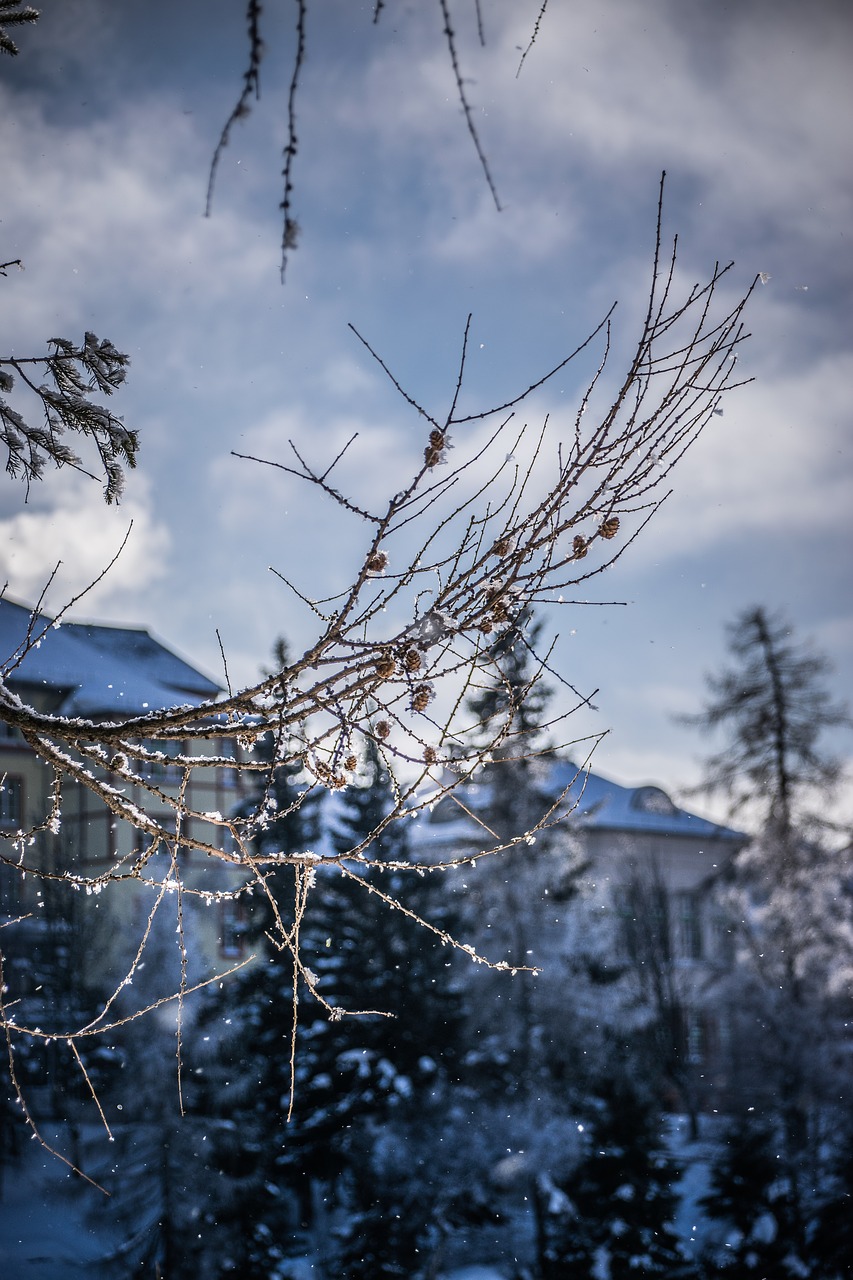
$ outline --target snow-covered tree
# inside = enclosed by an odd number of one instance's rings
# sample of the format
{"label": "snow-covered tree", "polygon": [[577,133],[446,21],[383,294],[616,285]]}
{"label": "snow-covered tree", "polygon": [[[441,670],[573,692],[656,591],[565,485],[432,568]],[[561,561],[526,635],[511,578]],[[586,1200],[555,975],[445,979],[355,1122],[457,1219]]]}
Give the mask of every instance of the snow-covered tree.
{"label": "snow-covered tree", "polygon": [[678,1169],[664,1147],[661,1115],[650,1096],[642,1094],[638,1086],[621,1077],[604,1083],[598,1098],[590,1099],[591,1114],[586,1129],[587,1153],[561,1188],[567,1200],[555,1202],[547,1237],[542,1280],[627,1280],[639,1274],[664,1276],[671,1280],[685,1280],[699,1275],[695,1264],[685,1251],[672,1225],[677,1206]]}
{"label": "snow-covered tree", "polygon": [[758,980],[798,1006],[853,995],[853,900],[849,891],[853,866],[850,844],[825,817],[840,772],[839,760],[820,746],[827,730],[850,723],[845,709],[832,701],[825,686],[828,662],[791,638],[791,630],[784,620],[756,607],[741,615],[730,628],[730,648],[735,665],[708,679],[710,695],[704,710],[689,720],[705,730],[721,730],[725,747],[707,761],[706,788],[725,792],[735,808],[749,804],[758,815],[759,835],[739,856],[735,866],[737,893],[732,904],[740,921],[743,952]]}
{"label": "snow-covered tree", "polygon": [[[732,1086],[740,1100],[755,1106],[774,1142],[777,1168],[790,1209],[778,1222],[773,1247],[803,1255],[812,1191],[827,1153],[826,1137],[851,1084],[849,1010],[853,989],[853,867],[849,844],[824,816],[839,773],[838,761],[821,746],[824,732],[847,723],[846,711],[831,700],[825,686],[826,661],[795,641],[783,619],[757,607],[744,613],[729,629],[733,665],[708,681],[710,697],[693,722],[707,730],[720,729],[725,747],[708,761],[707,787],[725,792],[736,807],[750,806],[760,822],[757,836],[735,861],[728,903],[739,941],[738,962],[727,988]],[[743,1210],[761,1216],[763,1192],[756,1185],[754,1205]]]}
{"label": "snow-covered tree", "polygon": [[382,1123],[414,1105],[421,1109],[458,1072],[459,1012],[450,953],[439,935],[420,925],[418,916],[445,932],[450,909],[443,898],[440,877],[426,874],[413,880],[405,911],[388,907],[400,894],[401,867],[411,862],[406,826],[393,825],[371,840],[387,806],[390,780],[377,750],[368,750],[361,769],[361,785],[347,789],[329,818],[333,847],[350,850],[366,842],[364,864],[356,859],[344,864],[344,875],[317,868],[318,887],[303,923],[305,954],[323,1004],[314,999],[302,1015],[302,1049],[297,1069],[299,1103],[294,1119],[294,1149],[311,1173],[326,1180],[336,1177],[349,1162],[349,1152],[358,1129]]}
{"label": "snow-covered tree", "polygon": [[[204,1216],[206,1266],[210,1275],[240,1275],[249,1280],[265,1280],[287,1246],[299,1240],[301,1222],[309,1213],[310,1189],[282,1174],[289,1157],[288,1115],[294,1082],[293,1030],[296,974],[292,955],[273,945],[280,929],[295,928],[293,870],[286,866],[265,875],[262,886],[241,900],[244,915],[243,934],[246,951],[256,952],[259,958],[206,1004],[202,1021],[219,1041],[217,1056],[206,1065],[197,1108],[210,1130],[210,1156],[215,1172],[213,1195]],[[256,743],[255,755],[267,768],[256,777],[257,792],[243,802],[263,814],[254,839],[259,850],[300,853],[312,850],[320,837],[320,792],[294,760],[276,764],[280,748],[270,733]],[[279,641],[276,655],[285,658],[285,646]]]}
{"label": "snow-covered tree", "polygon": [[[470,928],[488,955],[506,962],[515,970],[511,983],[480,971],[470,974],[470,1002],[474,1009],[472,1057],[488,1075],[517,1092],[533,1088],[535,1075],[543,1069],[544,1035],[543,1018],[549,978],[530,972],[547,953],[552,967],[558,956],[566,902],[574,895],[582,862],[564,824],[559,824],[559,795],[554,795],[552,776],[554,757],[549,738],[548,709],[553,692],[545,681],[546,665],[537,657],[543,624],[533,621],[528,610],[520,607],[505,620],[488,650],[488,661],[466,705],[475,718],[471,734],[494,742],[488,761],[473,775],[467,799],[485,838],[500,841],[505,850],[467,879],[466,907]],[[497,725],[507,726],[507,740],[494,741]],[[499,1013],[482,1016],[486,1007]]]}
{"label": "snow-covered tree", "polygon": [[722,1225],[717,1242],[707,1248],[706,1267],[711,1276],[752,1277],[805,1280],[815,1274],[811,1267],[808,1225],[803,1213],[802,1198],[786,1173],[784,1144],[774,1123],[759,1117],[753,1107],[746,1114],[738,1113],[723,1136],[711,1172],[711,1188],[699,1206]]}
{"label": "snow-covered tree", "polygon": [[833,701],[824,683],[830,667],[826,659],[793,638],[791,626],[781,614],[773,614],[760,605],[745,610],[727,627],[732,665],[706,677],[709,695],[701,712],[683,719],[704,731],[723,733],[724,747],[706,760],[704,790],[725,794],[734,813],[748,805],[758,812],[760,824],[781,838],[815,819],[814,803],[821,807],[839,778],[839,760],[819,745],[827,730],[850,723],[846,709]]}
{"label": "snow-covered tree", "polygon": [[40,13],[31,6],[21,4],[19,0],[0,0],[0,52],[13,56],[17,55],[18,48],[5,28],[18,26],[37,22]]}
{"label": "snow-covered tree", "polygon": [[[381,1132],[399,1121],[400,1131],[411,1134],[415,1115],[426,1129],[429,1114],[439,1115],[447,1082],[457,1071],[459,1013],[448,948],[409,912],[421,913],[444,931],[448,912],[440,897],[440,877],[416,877],[406,913],[387,904],[399,894],[400,865],[409,862],[405,825],[393,824],[375,840],[369,840],[387,808],[389,779],[378,752],[372,749],[362,763],[357,781],[327,813],[330,867],[314,866],[317,885],[298,922],[305,973],[296,987],[291,953],[269,944],[264,958],[228,987],[214,1012],[227,1012],[231,1028],[223,1040],[220,1062],[211,1075],[214,1141],[221,1175],[222,1202],[209,1229],[224,1231],[228,1257],[246,1277],[260,1276],[301,1240],[328,1227],[334,1207],[362,1193],[375,1165],[373,1147]],[[310,811],[291,775],[278,770],[273,787],[278,815],[258,839],[306,843],[305,818]],[[248,941],[259,942],[259,919],[269,926],[272,910],[289,911],[289,894],[278,895],[269,878],[258,918],[250,915]],[[331,849],[357,847],[367,839],[364,862],[354,858],[337,870]],[[354,1200],[347,1219],[354,1225],[361,1219]],[[298,1003],[296,1042],[292,1041],[294,998]],[[297,923],[286,915],[288,929]]]}
{"label": "snow-covered tree", "polygon": [[847,1115],[831,1137],[832,1153],[824,1168],[825,1177],[819,1193],[819,1206],[814,1222],[810,1245],[810,1257],[826,1279],[839,1280],[850,1275],[851,1261],[853,1257],[853,1118],[848,1100]]}

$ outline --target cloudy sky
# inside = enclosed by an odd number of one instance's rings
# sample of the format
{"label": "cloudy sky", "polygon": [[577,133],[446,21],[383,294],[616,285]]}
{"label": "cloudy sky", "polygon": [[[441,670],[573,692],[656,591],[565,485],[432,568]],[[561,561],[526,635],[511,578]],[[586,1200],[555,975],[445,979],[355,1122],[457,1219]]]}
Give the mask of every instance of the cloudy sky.
{"label": "cloudy sky", "polygon": [[[63,563],[47,602],[55,608],[102,569],[134,521],[127,549],[75,615],[145,625],[219,679],[219,629],[234,678],[253,679],[280,633],[300,645],[311,635],[269,565],[323,595],[340,585],[353,562],[351,536],[287,476],[232,457],[232,450],[285,461],[289,437],[319,462],[359,430],[350,478],[372,498],[399,490],[422,450],[422,429],[347,327],[354,323],[419,401],[441,416],[452,396],[463,323],[473,313],[470,404],[504,401],[566,355],[618,298],[619,342],[630,345],[645,298],[660,170],[667,169],[666,231],[679,234],[681,277],[704,279],[716,260],[735,260],[731,295],[766,272],[747,313],[752,337],[740,360],[752,384],[736,393],[674,475],[675,493],[625,558],[589,595],[624,605],[556,610],[545,619],[560,668],[582,690],[599,689],[597,714],[577,729],[610,729],[596,767],[626,783],[656,782],[675,792],[695,779],[702,744],[672,718],[699,705],[703,674],[722,661],[724,622],[750,603],[778,608],[835,663],[834,692],[845,698],[853,676],[851,537],[853,530],[853,255],[853,11],[845,0],[753,0],[690,6],[679,0],[552,0],[519,75],[540,0],[481,0],[485,46],[478,43],[474,0],[451,3],[465,83],[503,211],[497,212],[460,113],[437,0],[387,0],[376,26],[371,3],[311,0],[299,110],[294,210],[303,231],[283,288],[279,280],[280,174],[296,4],[267,4],[261,103],[237,126],[220,168],[212,217],[203,217],[210,155],[239,89],[246,58],[243,0],[44,0],[40,24],[14,32],[21,55],[0,61],[0,260],[22,258],[27,269],[0,281],[0,349],[34,354],[48,337],[94,331],[131,355],[130,381],[113,406],[141,433],[141,459],[118,510],[104,510],[98,484],[63,470],[29,492],[5,476],[0,486],[0,573],[17,599],[34,600],[58,558]],[[527,407],[531,419],[574,412],[580,384],[566,374]]]}

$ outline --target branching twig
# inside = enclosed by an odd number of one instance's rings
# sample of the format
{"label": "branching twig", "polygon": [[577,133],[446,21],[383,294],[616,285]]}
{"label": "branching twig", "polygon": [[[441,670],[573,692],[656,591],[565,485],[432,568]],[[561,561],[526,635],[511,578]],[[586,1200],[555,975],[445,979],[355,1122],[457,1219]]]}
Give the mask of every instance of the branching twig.
{"label": "branching twig", "polygon": [[[524,620],[538,604],[560,600],[569,608],[584,585],[619,560],[666,496],[671,469],[715,415],[722,396],[741,383],[735,371],[749,289],[737,303],[718,308],[720,284],[730,269],[717,267],[681,301],[674,298],[675,247],[663,254],[661,188],[649,295],[637,342],[625,372],[608,387],[613,309],[568,356],[501,405],[460,415],[472,319],[466,325],[444,417],[404,389],[364,337],[357,338],[388,375],[423,432],[419,455],[381,510],[370,512],[328,482],[333,468],[358,442],[351,439],[326,466],[311,466],[293,445],[297,465],[270,464],[308,484],[349,523],[357,563],[346,589],[331,597],[281,581],[319,622],[319,635],[300,656],[281,655],[276,668],[245,689],[232,688],[221,698],[108,719],[65,717],[31,707],[25,697],[26,661],[51,628],[50,618],[33,618],[0,674],[0,719],[20,732],[29,749],[51,769],[54,783],[47,811],[25,831],[0,831],[8,852],[0,860],[28,879],[87,893],[128,883],[154,896],[134,958],[95,1019],[58,1033],[73,1045],[177,1000],[179,1073],[184,1002],[200,984],[188,985],[183,914],[188,901],[220,902],[262,892],[274,908],[269,943],[290,957],[295,1016],[300,984],[325,1003],[301,957],[300,926],[317,867],[353,879],[479,962],[506,969],[413,913],[395,894],[382,892],[361,873],[375,866],[411,873],[411,863],[375,862],[371,846],[393,822],[424,812],[447,795],[469,810],[457,792],[485,761],[528,758],[530,748],[515,724],[516,698],[529,695],[546,672],[559,679],[548,650],[534,655],[534,675],[520,695],[507,688],[507,710],[490,726],[471,725],[465,702],[476,687],[502,681],[492,642],[511,629],[525,646]],[[391,800],[371,831],[350,849],[321,858],[311,851],[278,847],[265,836],[273,819],[271,780],[277,767],[300,765],[307,782],[292,811],[311,793],[338,791],[356,783],[362,757],[376,747],[389,778]],[[54,866],[48,838],[58,827],[61,793],[89,794],[116,818],[117,847],[107,866],[84,865],[67,849],[65,864]],[[179,991],[127,1014],[116,1003],[141,967],[158,911],[169,893],[176,893],[181,963]],[[573,418],[546,418],[535,432],[514,424],[510,459],[505,456],[511,410],[599,343]],[[432,874],[510,850],[565,819],[569,789],[516,831],[494,830],[478,815],[484,845],[416,870]],[[244,787],[242,803],[225,814],[208,809],[200,781],[213,769],[229,769]],[[296,885],[292,919],[283,919],[266,881],[272,868],[292,867]],[[46,1034],[15,1022],[8,1000],[0,1009],[7,1040]],[[552,722],[554,729],[590,699],[564,681],[576,704]],[[194,849],[205,855],[188,878],[186,861]],[[272,761],[253,750],[261,740],[272,746]],[[292,1073],[297,1045],[295,1021],[289,1049]],[[174,770],[175,786],[156,772]]]}

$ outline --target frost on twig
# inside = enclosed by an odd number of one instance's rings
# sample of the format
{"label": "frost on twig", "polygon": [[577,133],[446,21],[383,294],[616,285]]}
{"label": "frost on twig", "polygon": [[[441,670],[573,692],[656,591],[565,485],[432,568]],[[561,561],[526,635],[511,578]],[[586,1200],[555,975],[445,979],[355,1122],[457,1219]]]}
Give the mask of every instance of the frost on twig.
{"label": "frost on twig", "polygon": [[[334,483],[336,462],[316,466],[294,445],[287,461],[255,459],[305,483],[348,522],[356,567],[345,590],[327,598],[278,573],[295,606],[311,611],[317,636],[298,657],[281,650],[276,667],[251,686],[205,702],[101,720],[61,717],[29,707],[10,687],[21,653],[1,671],[0,715],[55,775],[55,809],[60,790],[88,793],[137,834],[107,867],[94,870],[69,854],[58,866],[43,854],[36,829],[10,834],[1,857],[10,867],[69,891],[94,892],[128,883],[141,886],[162,903],[212,902],[263,894],[276,921],[268,941],[292,958],[295,996],[300,982],[320,998],[300,955],[299,924],[317,875],[317,854],[276,845],[274,779],[278,769],[300,772],[305,782],[293,804],[355,785],[368,751],[377,753],[388,776],[390,801],[372,831],[351,848],[322,856],[323,873],[357,877],[374,865],[370,847],[390,824],[423,813],[459,788],[488,761],[509,760],[528,749],[516,726],[517,692],[507,688],[506,709],[484,732],[466,709],[478,687],[502,684],[493,641],[543,604],[577,605],[588,584],[621,557],[666,496],[671,470],[713,418],[723,396],[737,385],[737,352],[744,339],[743,312],[752,287],[732,303],[727,286],[730,267],[715,265],[706,281],[675,295],[676,246],[663,252],[661,187],[651,281],[638,339],[624,369],[611,371],[615,308],[572,352],[514,396],[473,411],[462,405],[472,318],[467,319],[450,407],[442,413],[406,392],[364,338],[359,339],[391,378],[420,437],[416,464],[382,504],[357,501]],[[533,432],[515,420],[516,410],[560,371],[583,358],[591,369],[572,417],[545,418]],[[482,823],[483,848],[429,866],[382,862],[385,871],[431,874],[523,843],[563,816],[562,796],[522,830],[498,836]],[[199,802],[193,779],[229,769],[245,797],[238,808],[223,813]],[[293,901],[286,919],[270,889],[270,874],[292,876]],[[182,955],[178,1007],[191,991]],[[444,933],[441,940],[470,954],[472,950]],[[552,665],[542,654],[533,680]],[[408,910],[388,893],[389,908]],[[38,642],[31,628],[24,649]],[[549,727],[570,719],[571,707]]]}

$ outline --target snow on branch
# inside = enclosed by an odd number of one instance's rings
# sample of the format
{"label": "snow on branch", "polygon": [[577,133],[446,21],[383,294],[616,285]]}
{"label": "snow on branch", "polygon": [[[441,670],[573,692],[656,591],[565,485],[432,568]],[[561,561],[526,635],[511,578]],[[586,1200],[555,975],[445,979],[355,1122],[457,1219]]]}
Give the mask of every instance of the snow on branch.
{"label": "snow on branch", "polygon": [[[414,412],[423,432],[417,464],[375,508],[335,486],[335,468],[357,439],[324,465],[313,464],[294,443],[288,461],[253,460],[298,478],[350,523],[348,546],[361,548],[347,589],[329,598],[306,590],[280,571],[276,576],[318,623],[315,641],[296,658],[281,652],[277,668],[247,688],[205,702],[106,720],[59,716],[29,707],[9,686],[21,653],[1,671],[0,719],[19,733],[55,776],[53,807],[40,825],[59,823],[60,794],[75,786],[139,833],[133,848],[106,867],[40,857],[36,829],[9,833],[2,860],[19,872],[90,894],[121,882],[145,886],[155,894],[155,910],[173,894],[210,902],[258,893],[269,899],[276,922],[268,941],[292,957],[295,1017],[298,984],[315,987],[300,957],[299,924],[319,868],[355,879],[375,866],[370,847],[391,824],[423,812],[464,784],[480,767],[530,753],[516,719],[518,692],[507,686],[504,710],[490,725],[472,724],[468,703],[475,690],[502,684],[494,640],[513,629],[522,633],[530,611],[543,604],[569,603],[620,558],[667,495],[671,470],[719,410],[721,398],[738,385],[737,357],[746,335],[742,316],[753,286],[731,303],[726,265],[679,296],[676,289],[676,243],[665,253],[662,240],[662,180],[649,295],[636,344],[622,371],[612,371],[615,308],[566,358],[506,401],[472,411],[462,407],[472,320],[466,321],[450,407],[443,415],[416,400],[359,334],[398,390],[405,414]],[[322,854],[279,846],[267,834],[282,816],[273,799],[276,770],[288,769],[306,779],[292,805],[357,785],[364,762],[372,753],[388,774],[390,802],[370,833],[351,848]],[[516,411],[582,355],[592,369],[571,420],[546,418],[534,431],[516,420]],[[81,394],[66,365],[83,360],[100,389],[111,389],[123,375],[123,360],[89,339],[80,352],[58,342],[51,360],[58,396]],[[225,814],[198,802],[192,780],[231,770],[245,798]],[[482,823],[483,845],[467,862],[526,841],[561,818],[561,797],[522,830],[499,837]],[[267,880],[290,867],[294,898],[289,921],[280,914]],[[461,857],[426,866],[382,862],[385,870],[424,874],[460,864]],[[533,683],[552,668],[547,654],[539,656]],[[551,725],[567,735],[570,710]],[[190,990],[182,961],[180,1003]],[[9,1014],[7,1036],[24,1034]],[[62,1028],[72,1045],[81,1029]],[[37,644],[37,630],[31,627],[25,647]],[[186,875],[192,853],[205,855]],[[407,911],[388,889],[389,905]],[[222,867],[231,878],[223,890]]]}
{"label": "snow on branch", "polygon": [[[7,451],[6,471],[13,477],[22,477],[28,489],[32,481],[42,478],[46,464],[71,467],[92,476],[66,438],[68,434],[86,437],[95,447],[103,479],[105,500],[109,503],[118,501],[124,488],[124,467],[135,468],[139,444],[138,435],[93,397],[93,393],[108,397],[124,383],[129,359],[110,342],[87,331],[81,344],[76,346],[66,338],[50,338],[47,353],[36,356],[0,356],[0,442]],[[41,423],[33,422],[7,398],[11,392],[17,395],[23,389],[36,404],[41,415]],[[0,266],[0,274],[7,274],[3,268],[21,264],[9,262]]]}

